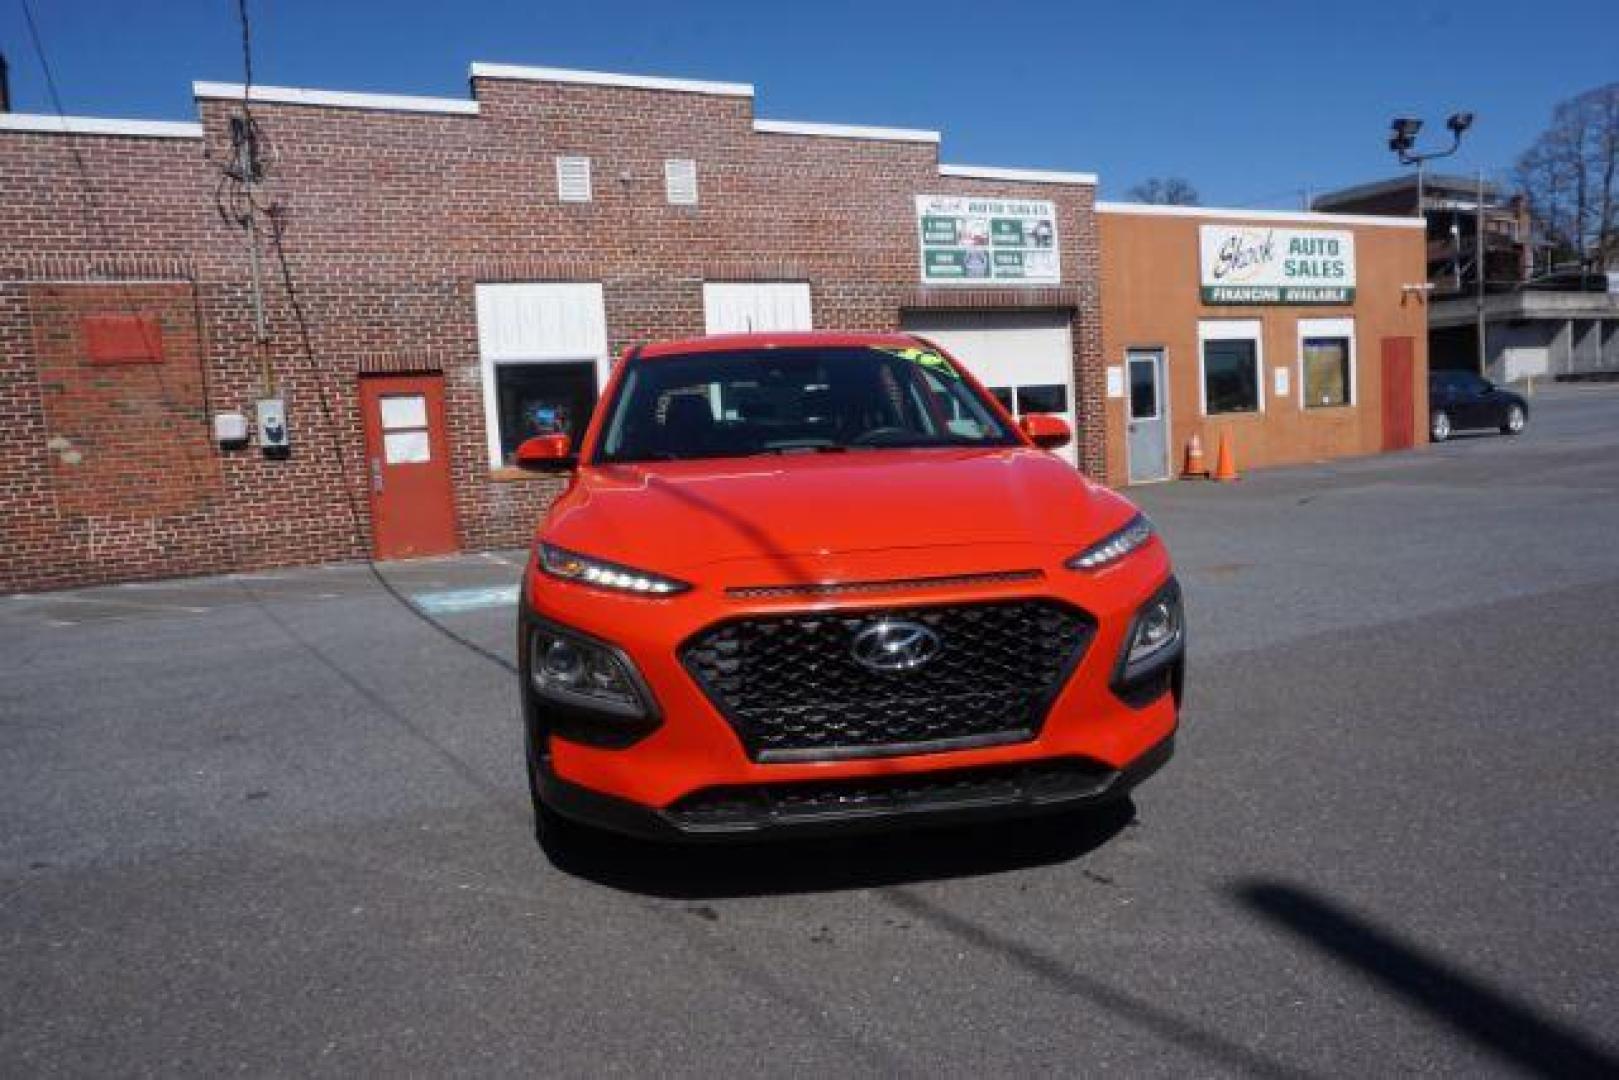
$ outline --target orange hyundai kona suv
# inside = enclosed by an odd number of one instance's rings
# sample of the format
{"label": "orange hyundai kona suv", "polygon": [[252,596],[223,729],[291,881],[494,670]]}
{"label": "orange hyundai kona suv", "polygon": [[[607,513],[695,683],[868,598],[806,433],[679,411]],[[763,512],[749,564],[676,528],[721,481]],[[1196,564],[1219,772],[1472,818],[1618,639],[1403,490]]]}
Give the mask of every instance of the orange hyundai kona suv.
{"label": "orange hyundai kona suv", "polygon": [[1061,418],[1031,414],[1015,422],[962,365],[927,340],[896,334],[774,333],[710,337],[631,349],[620,362],[576,449],[565,434],[534,436],[518,448],[520,466],[568,471],[571,482],[539,526],[521,591],[518,639],[529,774],[540,835],[586,825],[650,838],[718,839],[943,822],[1054,811],[1118,797],[1169,759],[1178,722],[1186,641],[1179,586],[1155,529],[1125,498],[1092,483],[1050,451],[1070,438]]}

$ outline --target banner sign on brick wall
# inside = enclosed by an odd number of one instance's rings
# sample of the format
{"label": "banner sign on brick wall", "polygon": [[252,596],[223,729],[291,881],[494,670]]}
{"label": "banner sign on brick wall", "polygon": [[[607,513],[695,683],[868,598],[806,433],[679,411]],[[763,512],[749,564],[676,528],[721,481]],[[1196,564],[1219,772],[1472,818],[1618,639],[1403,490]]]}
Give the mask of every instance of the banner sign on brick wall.
{"label": "banner sign on brick wall", "polygon": [[1208,224],[1200,227],[1201,269],[1201,297],[1205,304],[1346,304],[1354,301],[1356,280],[1353,232]]}
{"label": "banner sign on brick wall", "polygon": [[921,279],[924,284],[1005,285],[1047,285],[1060,283],[1060,264],[1054,203],[1042,201],[964,196],[920,196],[915,197],[921,257]]}

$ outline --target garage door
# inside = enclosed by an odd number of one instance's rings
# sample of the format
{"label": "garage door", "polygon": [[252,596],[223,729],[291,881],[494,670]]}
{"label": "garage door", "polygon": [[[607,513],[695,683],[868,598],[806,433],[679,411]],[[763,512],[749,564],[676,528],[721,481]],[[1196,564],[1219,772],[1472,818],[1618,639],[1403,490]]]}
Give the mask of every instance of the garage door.
{"label": "garage door", "polygon": [[771,283],[704,283],[705,331],[709,334],[748,332],[809,330],[812,326],[810,289],[808,283],[775,282]]}
{"label": "garage door", "polygon": [[[1073,357],[1070,320],[1066,312],[916,312],[907,314],[903,321],[904,328],[934,341],[962,362],[1017,417],[1029,412],[1058,414],[1077,430],[1073,386]],[[1057,452],[1072,464],[1077,464],[1077,447],[1073,443]]]}
{"label": "garage door", "polygon": [[1513,346],[1505,349],[1504,380],[1509,383],[1547,375],[1550,367],[1550,349],[1545,346]]}

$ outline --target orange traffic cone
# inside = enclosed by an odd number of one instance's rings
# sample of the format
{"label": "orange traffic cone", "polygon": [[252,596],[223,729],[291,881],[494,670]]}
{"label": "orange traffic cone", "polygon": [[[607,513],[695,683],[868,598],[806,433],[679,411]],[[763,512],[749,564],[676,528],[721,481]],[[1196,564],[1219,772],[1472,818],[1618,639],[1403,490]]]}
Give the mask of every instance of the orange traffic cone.
{"label": "orange traffic cone", "polygon": [[1208,472],[1204,458],[1200,436],[1194,433],[1189,439],[1186,446],[1184,467],[1182,476],[1186,479],[1201,478],[1208,478]]}
{"label": "orange traffic cone", "polygon": [[1220,440],[1215,469],[1211,479],[1218,482],[1230,482],[1237,481],[1240,477],[1235,467],[1234,454],[1230,447],[1228,436],[1222,432]]}

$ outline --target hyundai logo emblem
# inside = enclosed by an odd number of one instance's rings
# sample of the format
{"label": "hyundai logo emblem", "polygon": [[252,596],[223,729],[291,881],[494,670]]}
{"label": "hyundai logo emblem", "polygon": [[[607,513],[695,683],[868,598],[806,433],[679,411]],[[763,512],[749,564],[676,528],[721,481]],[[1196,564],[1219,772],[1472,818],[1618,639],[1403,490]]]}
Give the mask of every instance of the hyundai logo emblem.
{"label": "hyundai logo emblem", "polygon": [[881,672],[899,672],[913,670],[926,664],[940,653],[942,646],[938,636],[926,626],[911,621],[886,620],[863,627],[853,638],[850,649],[852,659],[866,668]]}

